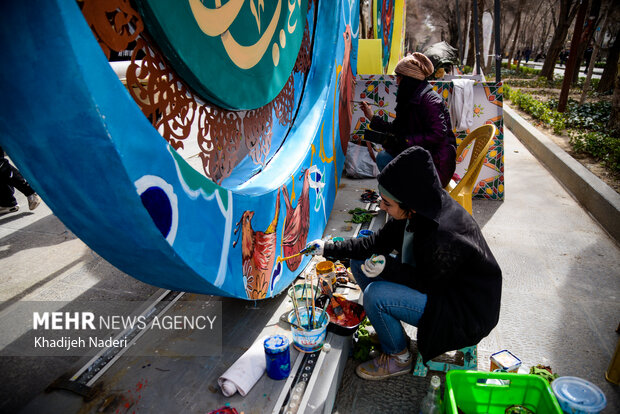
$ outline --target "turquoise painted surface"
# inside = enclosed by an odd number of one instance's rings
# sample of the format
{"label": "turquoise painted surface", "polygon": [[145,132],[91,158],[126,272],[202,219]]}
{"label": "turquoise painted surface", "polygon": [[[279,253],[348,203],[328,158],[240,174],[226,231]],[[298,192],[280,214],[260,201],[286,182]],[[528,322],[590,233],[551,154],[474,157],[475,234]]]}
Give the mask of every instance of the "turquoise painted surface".
{"label": "turquoise painted surface", "polygon": [[14,1],[2,6],[0,44],[6,62],[0,68],[3,99],[0,103],[0,143],[58,218],[95,251],[121,270],[147,283],[171,289],[249,299],[270,297],[280,292],[292,282],[308,257],[294,269],[276,260],[291,242],[287,229],[298,213],[307,208],[306,236],[293,241],[301,243],[321,236],[331,210],[344,160],[338,129],[338,71],[344,58],[344,34],[346,25],[350,25],[357,44],[357,16],[349,11],[357,9],[357,1],[337,3],[343,13],[334,13],[333,2],[319,2],[313,56],[313,65],[310,70],[294,124],[268,164],[252,178],[232,188],[218,186],[188,166],[148,122],[109,66],[75,3],[67,0],[41,1],[27,2]]}
{"label": "turquoise painted surface", "polygon": [[[302,40],[308,1],[268,0],[259,2],[239,0],[230,0],[221,5],[219,1],[135,0],[147,27],[178,73],[199,93],[209,101],[221,107],[234,110],[256,109],[273,100],[287,81],[296,59]],[[243,85],[253,84],[252,89]]]}

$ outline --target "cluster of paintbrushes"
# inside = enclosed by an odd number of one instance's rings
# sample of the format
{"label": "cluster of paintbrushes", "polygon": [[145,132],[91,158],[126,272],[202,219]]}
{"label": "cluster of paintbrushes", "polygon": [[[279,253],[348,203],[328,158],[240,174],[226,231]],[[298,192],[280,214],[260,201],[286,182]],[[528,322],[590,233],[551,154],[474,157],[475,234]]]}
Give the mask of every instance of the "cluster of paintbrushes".
{"label": "cluster of paintbrushes", "polygon": [[[297,298],[297,284],[294,288],[292,297],[294,309],[298,324],[291,323],[291,325],[298,329],[305,330],[311,330],[319,328],[323,325],[327,316],[327,312],[323,311],[317,321],[316,293],[320,291],[317,277],[317,285],[315,286],[311,276],[309,283],[307,277],[304,282],[300,299]],[[305,305],[307,312],[306,324],[303,324],[300,316],[299,307]],[[320,312],[322,310],[318,308]],[[326,303],[325,310],[327,307]]]}

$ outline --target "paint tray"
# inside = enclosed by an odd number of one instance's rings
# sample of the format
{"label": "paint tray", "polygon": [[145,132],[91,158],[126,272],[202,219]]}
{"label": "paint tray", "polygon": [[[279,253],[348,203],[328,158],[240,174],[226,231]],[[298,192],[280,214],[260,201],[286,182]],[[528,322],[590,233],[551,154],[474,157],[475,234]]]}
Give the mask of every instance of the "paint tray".
{"label": "paint tray", "polygon": [[344,312],[345,318],[339,321],[335,316],[331,304],[327,307],[327,312],[330,318],[330,322],[327,329],[328,331],[341,336],[350,336],[356,331],[359,325],[364,319],[366,315],[363,306],[355,302],[346,299],[339,295],[333,295],[338,296],[338,300]]}

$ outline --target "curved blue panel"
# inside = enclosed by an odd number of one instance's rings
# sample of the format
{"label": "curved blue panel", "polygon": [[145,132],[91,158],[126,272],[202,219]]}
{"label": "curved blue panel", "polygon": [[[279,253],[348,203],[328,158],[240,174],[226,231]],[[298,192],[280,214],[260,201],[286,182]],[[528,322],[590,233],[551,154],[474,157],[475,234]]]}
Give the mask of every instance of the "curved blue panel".
{"label": "curved blue panel", "polygon": [[67,0],[41,0],[31,2],[13,1],[3,4],[0,32],[0,42],[5,63],[0,68],[3,100],[0,104],[0,143],[54,212],[71,230],[100,255],[123,271],[145,282],[166,288],[249,299],[260,299],[277,294],[293,281],[303,264],[298,262],[280,263],[277,258],[304,245],[306,241],[321,236],[332,206],[344,160],[338,129],[339,75],[344,58],[344,33],[348,23],[357,34],[356,18],[346,21],[357,2],[344,1],[338,6],[347,13],[334,13],[333,2],[319,3],[313,60],[304,93],[294,125],[263,171],[232,189],[218,186],[193,169],[166,143],[143,115],[113,72],[74,2]]}

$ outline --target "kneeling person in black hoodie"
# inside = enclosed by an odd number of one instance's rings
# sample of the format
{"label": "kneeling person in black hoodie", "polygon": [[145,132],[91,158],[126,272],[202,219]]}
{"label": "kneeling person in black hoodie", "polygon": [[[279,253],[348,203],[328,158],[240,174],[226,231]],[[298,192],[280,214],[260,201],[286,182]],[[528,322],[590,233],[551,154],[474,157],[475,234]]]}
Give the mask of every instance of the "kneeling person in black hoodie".
{"label": "kneeling person in black hoodie", "polygon": [[370,237],[334,242],[313,241],[308,244],[314,254],[336,259],[350,258],[352,273],[363,291],[363,302],[368,317],[378,335],[384,354],[357,367],[356,372],[361,377],[372,381],[408,373],[412,370],[413,362],[401,321],[418,327],[417,344],[424,363],[448,351],[474,345],[490,333],[499,320],[502,278],[501,271],[474,219],[441,186],[430,153],[421,147],[411,147],[392,160],[378,176],[378,189],[382,197],[380,206],[390,217],[385,226]]}

